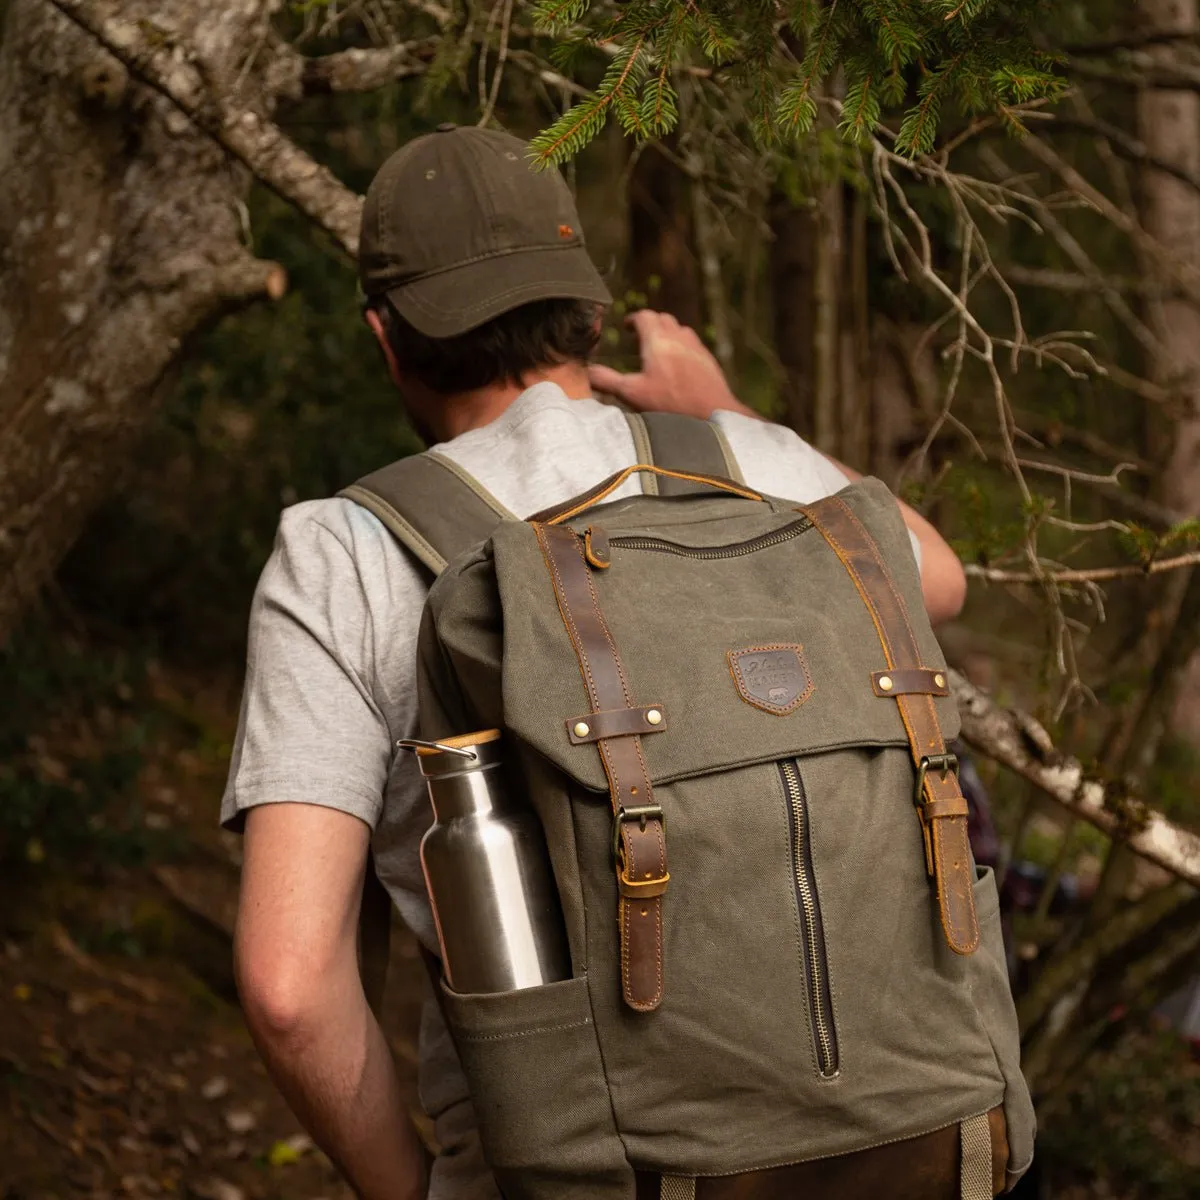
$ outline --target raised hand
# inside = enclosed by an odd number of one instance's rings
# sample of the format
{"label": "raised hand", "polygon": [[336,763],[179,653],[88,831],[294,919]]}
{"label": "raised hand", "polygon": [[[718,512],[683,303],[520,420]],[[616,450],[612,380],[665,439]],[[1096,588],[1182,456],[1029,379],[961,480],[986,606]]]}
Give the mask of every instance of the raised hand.
{"label": "raised hand", "polygon": [[589,376],[594,389],[614,396],[640,411],[668,411],[707,419],[716,410],[731,410],[756,415],[734,396],[718,362],[694,330],[681,324],[672,315],[647,309],[632,314],[626,322],[638,338],[642,370],[628,374],[599,364],[589,366]]}

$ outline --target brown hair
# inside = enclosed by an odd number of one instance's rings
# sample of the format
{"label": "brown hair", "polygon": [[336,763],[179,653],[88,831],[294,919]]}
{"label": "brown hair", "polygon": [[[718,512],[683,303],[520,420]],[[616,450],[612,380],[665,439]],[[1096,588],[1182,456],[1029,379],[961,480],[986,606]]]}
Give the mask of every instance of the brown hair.
{"label": "brown hair", "polygon": [[596,303],[575,299],[548,299],[527,303],[463,334],[447,338],[432,338],[420,333],[402,317],[385,297],[368,301],[380,316],[388,341],[401,369],[438,394],[449,395],[500,383],[519,384],[527,372],[569,362],[586,363],[599,338]]}

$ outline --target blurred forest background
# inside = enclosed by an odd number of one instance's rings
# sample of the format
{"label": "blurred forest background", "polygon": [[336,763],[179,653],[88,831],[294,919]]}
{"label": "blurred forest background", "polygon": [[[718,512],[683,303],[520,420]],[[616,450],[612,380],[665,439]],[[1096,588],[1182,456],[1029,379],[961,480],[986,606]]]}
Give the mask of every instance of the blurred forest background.
{"label": "blurred forest background", "polygon": [[[365,471],[418,448],[359,315],[353,261],[358,196],[389,152],[441,122],[491,121],[530,138],[575,188],[591,251],[617,297],[601,353],[618,366],[635,361],[621,315],[647,303],[701,329],[745,401],[906,495],[950,537],[972,576],[967,610],[944,634],[974,750],[974,795],[989,800],[1030,1082],[1039,1103],[1041,1175],[1029,1195],[1182,1198],[1200,1195],[1200,228],[1200,23],[1196,1],[803,0],[777,5],[396,0],[0,0],[0,1196],[334,1197],[340,1185],[274,1096],[240,1026],[228,958],[239,844],[214,828],[241,688],[248,604],[284,505],[330,494]],[[387,1022],[409,1064],[420,971],[404,947],[394,961]]]}

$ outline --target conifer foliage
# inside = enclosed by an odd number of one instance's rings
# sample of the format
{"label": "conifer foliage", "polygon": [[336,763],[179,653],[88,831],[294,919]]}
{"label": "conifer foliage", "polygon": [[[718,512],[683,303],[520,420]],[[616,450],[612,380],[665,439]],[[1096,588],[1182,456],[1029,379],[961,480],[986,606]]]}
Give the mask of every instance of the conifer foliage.
{"label": "conifer foliage", "polygon": [[614,116],[626,133],[644,141],[670,132],[678,118],[675,74],[682,69],[707,75],[744,104],[755,136],[763,143],[784,142],[808,133],[815,123],[823,87],[840,72],[840,128],[851,141],[866,141],[889,117],[898,120],[896,147],[905,154],[928,153],[947,114],[995,114],[1013,131],[1021,130],[1021,106],[1060,95],[1064,85],[1051,56],[1035,44],[1033,31],[1044,28],[1051,11],[1045,0],[693,0],[538,0],[534,7],[538,30],[556,39],[554,56],[561,69],[572,70],[583,55],[599,50],[609,57],[602,81],[533,143],[541,163],[551,165],[577,154]]}

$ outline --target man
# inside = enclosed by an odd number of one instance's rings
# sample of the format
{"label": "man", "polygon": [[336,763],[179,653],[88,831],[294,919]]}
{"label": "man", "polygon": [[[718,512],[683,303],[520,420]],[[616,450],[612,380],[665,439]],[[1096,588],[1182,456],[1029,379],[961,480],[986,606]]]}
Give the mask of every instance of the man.
{"label": "man", "polygon": [[[287,510],[253,604],[244,706],[221,818],[246,832],[243,880],[236,944],[237,973],[248,1024],[277,1084],[314,1138],[367,1200],[404,1200],[424,1194],[421,1148],[407,1119],[388,1047],[363,995],[356,953],[356,929],[368,849],[374,847],[379,873],[402,917],[430,951],[437,946],[418,859],[419,840],[431,817],[414,761],[393,748],[416,731],[415,644],[429,573],[397,545],[374,516],[345,499],[302,503]],[[407,145],[386,163],[371,186],[364,212],[360,269],[367,300],[365,314],[411,417],[430,442],[513,512],[525,515],[558,503],[637,460],[633,441],[621,409],[591,399],[593,385],[635,406],[714,416],[750,486],[805,503],[844,487],[850,473],[821,456],[790,431],[760,420],[738,402],[698,337],[666,315],[636,314],[644,369],[631,377],[587,365],[608,293],[587,256],[571,197],[558,174],[532,172],[522,143],[497,132],[447,127]],[[420,1095],[445,1152],[434,1165],[428,1194],[436,1200],[498,1196],[480,1155],[464,1080],[434,1004],[427,1003],[420,1046]],[[956,614],[966,582],[955,556],[928,523],[906,508],[905,517],[919,550],[925,600],[935,620]]]}

